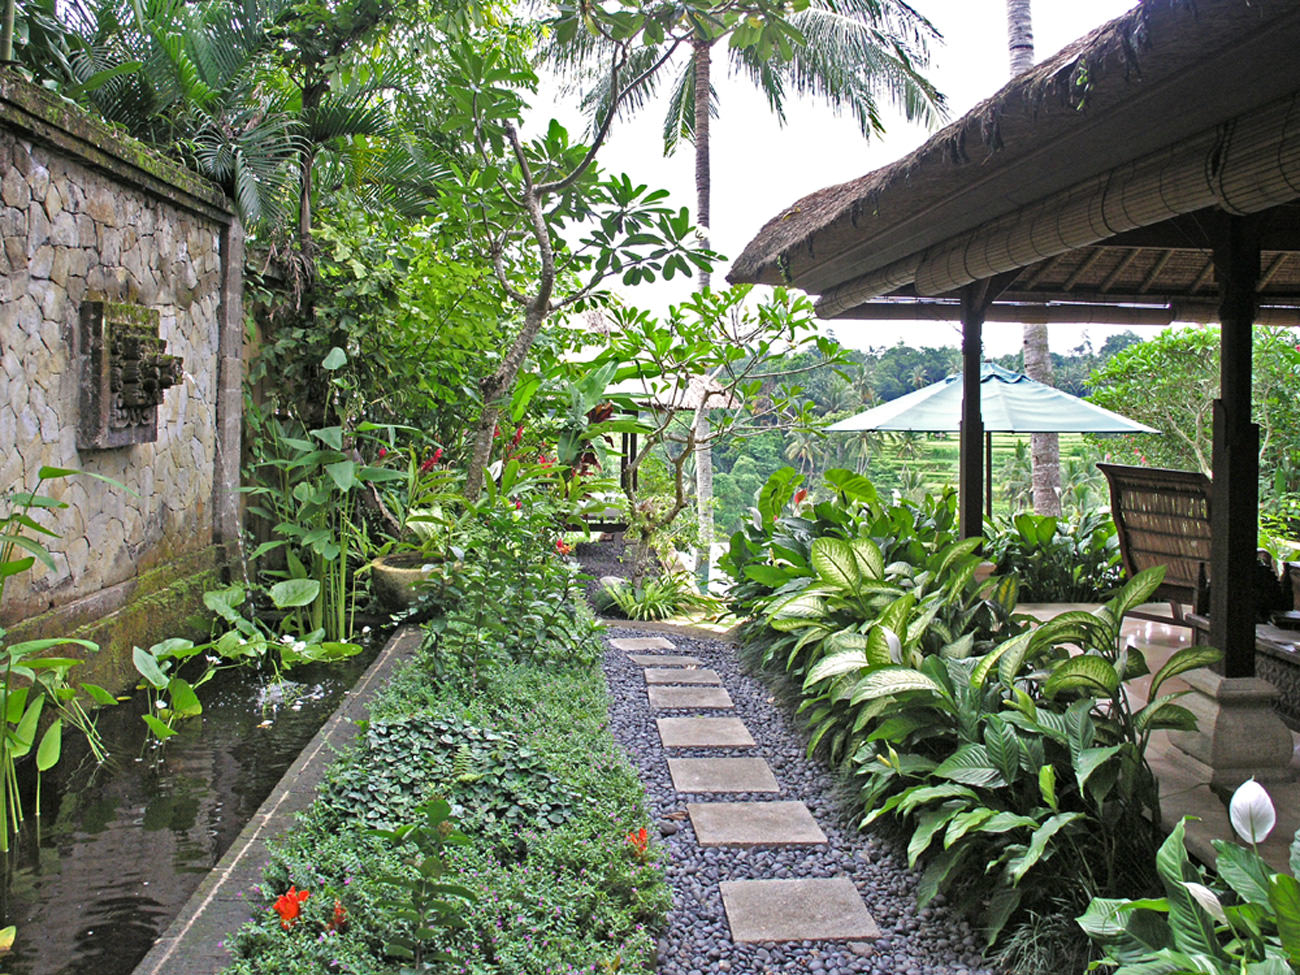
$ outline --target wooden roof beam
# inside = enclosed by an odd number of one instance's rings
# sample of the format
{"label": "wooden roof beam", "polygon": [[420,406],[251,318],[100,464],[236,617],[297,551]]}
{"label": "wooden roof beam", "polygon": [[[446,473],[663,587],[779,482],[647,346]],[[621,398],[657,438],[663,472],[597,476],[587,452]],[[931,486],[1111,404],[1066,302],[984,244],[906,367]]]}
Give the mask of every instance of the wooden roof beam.
{"label": "wooden roof beam", "polygon": [[1107,293],[1121,275],[1128,269],[1141,252],[1143,248],[1135,247],[1130,249],[1112,271],[1105,277],[1100,286],[1100,292]]}
{"label": "wooden roof beam", "polygon": [[1165,249],[1160,255],[1153,267],[1139,287],[1138,294],[1146,294],[1155,283],[1158,278],[1174,255],[1174,250],[1170,249]]}
{"label": "wooden roof beam", "polygon": [[1092,269],[1104,252],[1103,248],[1093,248],[1087,256],[1069,276],[1062,286],[1062,291],[1069,292],[1083,275]]}

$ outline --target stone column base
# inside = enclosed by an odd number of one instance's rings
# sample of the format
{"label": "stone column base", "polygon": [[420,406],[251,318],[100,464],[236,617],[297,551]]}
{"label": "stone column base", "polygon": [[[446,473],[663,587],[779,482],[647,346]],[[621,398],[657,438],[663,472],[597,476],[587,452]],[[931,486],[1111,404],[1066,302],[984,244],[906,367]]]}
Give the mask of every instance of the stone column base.
{"label": "stone column base", "polygon": [[1170,740],[1179,750],[1204,767],[1211,787],[1217,791],[1230,791],[1251,777],[1263,783],[1289,781],[1295,776],[1290,766],[1294,747],[1291,733],[1271,706],[1279,692],[1268,682],[1255,678],[1227,678],[1208,670],[1200,669],[1179,675],[1193,690],[1178,701],[1196,716],[1198,729],[1194,732],[1170,732]]}

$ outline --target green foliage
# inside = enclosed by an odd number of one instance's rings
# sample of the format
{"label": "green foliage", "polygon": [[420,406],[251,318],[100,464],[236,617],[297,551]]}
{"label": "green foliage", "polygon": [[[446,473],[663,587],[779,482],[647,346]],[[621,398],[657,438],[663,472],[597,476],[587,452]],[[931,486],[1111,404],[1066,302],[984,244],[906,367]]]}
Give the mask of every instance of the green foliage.
{"label": "green foliage", "polygon": [[[1183,819],[1162,844],[1154,861],[1165,896],[1134,900],[1096,897],[1077,920],[1081,928],[1107,952],[1101,964],[1114,969],[1116,975],[1158,975],[1193,971],[1207,975],[1283,975],[1294,971],[1300,956],[1300,886],[1292,874],[1273,871],[1257,850],[1215,839],[1217,878],[1189,861],[1184,846],[1185,823]],[[1300,837],[1298,833],[1291,847],[1292,868],[1300,859]]]}
{"label": "green foliage", "polygon": [[595,597],[595,605],[598,611],[635,620],[660,620],[698,610],[705,610],[716,607],[717,601],[700,593],[693,580],[683,572],[669,572],[647,578],[638,584],[606,585]]}
{"label": "green foliage", "polygon": [[[606,727],[607,691],[600,669],[591,665],[600,647],[588,634],[578,647],[523,631],[485,634],[495,645],[475,683],[445,673],[450,647],[435,633],[374,701],[361,738],[328,772],[323,794],[274,845],[265,884],[267,905],[291,885],[312,891],[295,931],[285,931],[267,906],[234,937],[232,975],[315,975],[336,960],[357,972],[396,975],[404,964],[392,949],[437,948],[473,975],[535,975],[571,967],[653,972],[654,931],[668,909],[668,892],[655,857],[630,856],[626,835],[645,825],[641,784]],[[459,925],[421,924],[411,885],[424,884],[416,864],[429,858],[382,839],[371,830],[401,830],[421,816],[416,809],[438,799],[470,841],[439,852],[442,874],[429,882],[454,884],[475,897],[472,901],[428,890],[424,900],[456,901]],[[335,898],[347,912],[346,928],[326,927]],[[534,596],[560,598],[551,589]]]}
{"label": "green foliage", "polygon": [[477,895],[464,886],[444,879],[449,872],[444,853],[449,847],[469,845],[470,840],[454,826],[450,806],[445,800],[435,799],[416,807],[417,820],[390,830],[376,830],[374,834],[399,850],[414,846],[415,855],[403,858],[408,870],[379,878],[379,882],[393,891],[386,903],[381,900],[380,905],[402,924],[384,945],[385,954],[410,962],[416,972],[427,969],[426,961],[456,961],[453,955],[435,948],[435,941],[452,929],[465,927],[462,915],[465,904],[477,900]]}
{"label": "green foliage", "polygon": [[[1126,348],[1093,374],[1091,400],[1156,428],[1163,434],[1125,437],[1122,441],[1138,462],[1160,466],[1211,472],[1212,401],[1218,396],[1220,335],[1217,326],[1168,329],[1155,338]],[[1291,333],[1286,329],[1258,328],[1254,330],[1253,365],[1253,419],[1260,424],[1261,495],[1266,497],[1300,489],[1300,460],[1295,451],[1300,439],[1300,402],[1295,393],[1300,356]]]}
{"label": "green foliage", "polygon": [[1108,509],[1078,515],[1069,521],[1025,512],[1006,520],[996,520],[985,526],[990,530],[986,556],[996,563],[999,574],[1015,576],[1019,583],[1020,600],[1027,602],[1091,602],[1109,599],[1119,584],[1122,576],[1116,528]]}
{"label": "green foliage", "polygon": [[[735,580],[733,604],[752,619],[744,629],[746,656],[797,683],[811,735],[809,749],[820,748],[857,779],[864,825],[886,815],[902,820],[910,830],[909,861],[924,868],[917,896],[922,905],[943,891],[982,914],[990,944],[1016,912],[1049,910],[1061,900],[1063,872],[1074,889],[1093,893],[1131,889],[1155,847],[1159,808],[1155,781],[1144,755],[1155,729],[1191,727],[1192,715],[1160,690],[1169,677],[1219,658],[1218,651],[1197,647],[1178,651],[1150,681],[1150,704],[1132,708],[1125,681],[1149,673],[1139,650],[1119,642],[1123,613],[1146,600],[1163,575],[1158,568],[1136,576],[1107,604],[1093,613],[1067,612],[1030,630],[1013,612],[1018,592],[1013,577],[976,582],[975,540],[956,540],[952,499],[928,499],[918,506],[883,504],[871,482],[844,469],[827,473],[832,498],[809,505],[799,497],[799,477],[789,468],[768,480],[750,526],[733,538],[725,566]],[[1055,538],[1056,523],[1027,519],[1021,525],[1036,545]]]}
{"label": "green foliage", "polygon": [[[40,816],[41,774],[56,766],[61,756],[64,728],[73,728],[86,740],[96,761],[102,762],[107,756],[92,717],[83,704],[84,697],[99,706],[116,704],[116,698],[96,684],[69,681],[69,673],[82,661],[57,654],[57,647],[76,647],[82,652],[98,652],[96,643],[75,638],[47,638],[7,644],[4,627],[0,629],[0,779],[0,852],[8,852],[11,831],[16,833],[24,819],[24,804],[17,777],[18,763],[30,756],[36,768],[35,815]],[[0,498],[5,510],[0,520],[0,603],[8,580],[31,570],[38,563],[52,571],[56,565],[44,539],[59,538],[58,532],[41,523],[40,516],[68,507],[65,503],[40,493],[43,482],[85,472],[42,466],[32,491],[6,491]],[[100,475],[90,475],[126,490],[122,484]],[[42,715],[48,720],[42,730]]]}

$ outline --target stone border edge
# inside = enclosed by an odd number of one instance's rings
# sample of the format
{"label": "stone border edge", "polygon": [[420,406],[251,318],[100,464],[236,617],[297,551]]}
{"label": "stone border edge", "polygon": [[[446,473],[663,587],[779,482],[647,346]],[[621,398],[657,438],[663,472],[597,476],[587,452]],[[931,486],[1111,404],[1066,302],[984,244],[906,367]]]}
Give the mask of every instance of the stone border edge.
{"label": "stone border edge", "polygon": [[[418,626],[404,625],[399,627],[367,670],[344,696],[336,709],[300,753],[228,849],[138,965],[131,975],[158,975],[179,969],[168,965],[184,958],[186,975],[210,975],[224,968],[234,959],[227,955],[219,964],[204,971],[193,967],[193,955],[174,956],[189,942],[202,937],[195,929],[206,910],[238,895],[226,886],[242,884],[236,872],[253,862],[259,880],[264,861],[266,839],[288,828],[294,814],[315,799],[315,781],[303,779],[308,768],[329,760],[354,734],[358,714],[400,662],[408,658],[419,647],[423,634]],[[219,954],[214,945],[204,945],[197,948],[215,960]],[[234,934],[234,927],[222,933]],[[248,913],[241,904],[240,914]]]}

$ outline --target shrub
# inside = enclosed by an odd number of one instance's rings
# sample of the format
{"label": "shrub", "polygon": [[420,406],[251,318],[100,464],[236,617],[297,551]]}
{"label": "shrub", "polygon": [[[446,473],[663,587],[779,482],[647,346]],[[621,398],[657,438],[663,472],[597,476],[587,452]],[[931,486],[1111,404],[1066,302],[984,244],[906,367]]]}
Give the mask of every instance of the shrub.
{"label": "shrub", "polygon": [[662,575],[645,579],[640,583],[607,584],[596,594],[595,605],[598,611],[617,615],[634,620],[660,620],[699,609],[710,609],[717,605],[716,600],[701,594],[690,577],[681,572],[667,572]]}
{"label": "shrub", "polygon": [[1190,727],[1192,715],[1158,691],[1169,677],[1218,658],[1217,651],[1199,647],[1179,651],[1150,681],[1150,704],[1133,709],[1125,681],[1149,673],[1140,650],[1119,644],[1120,620],[1158,586],[1163,570],[1143,572],[1095,613],[1068,612],[1031,630],[1012,612],[1018,595],[1014,577],[976,582],[975,540],[955,541],[951,506],[944,497],[885,510],[869,483],[846,472],[831,472],[832,498],[783,518],[794,480],[775,478],[764,488],[752,529],[733,540],[729,569],[743,580],[737,600],[754,614],[745,631],[751,659],[796,681],[811,733],[809,749],[824,745],[831,759],[855,774],[865,825],[887,815],[910,828],[909,861],[925,864],[917,898],[922,905],[946,891],[983,916],[990,944],[1016,912],[1050,913],[1064,901],[1141,884],[1125,868],[1150,862],[1160,819],[1156,786],[1144,752],[1154,729]]}
{"label": "shrub", "polygon": [[1027,602],[1091,602],[1108,600],[1114,593],[1122,579],[1117,532],[1109,510],[1079,514],[1069,521],[1025,512],[1004,521],[1000,519],[985,523],[990,535],[986,556],[996,563],[999,574],[1014,575],[1019,582],[1020,598]]}

